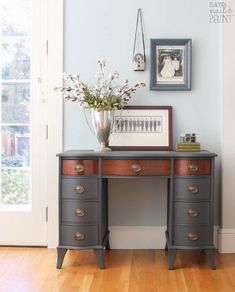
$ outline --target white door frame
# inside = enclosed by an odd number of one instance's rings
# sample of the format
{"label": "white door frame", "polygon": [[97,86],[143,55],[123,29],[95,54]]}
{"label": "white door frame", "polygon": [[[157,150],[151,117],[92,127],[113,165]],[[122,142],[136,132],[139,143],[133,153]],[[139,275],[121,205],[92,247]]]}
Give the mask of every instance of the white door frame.
{"label": "white door frame", "polygon": [[48,217],[48,248],[55,248],[58,243],[58,159],[55,155],[63,150],[63,100],[61,95],[53,91],[54,88],[58,86],[62,86],[63,82],[62,74],[63,72],[63,23],[64,5],[63,0],[47,0],[47,19],[48,53],[47,84],[47,118],[48,130],[47,153],[47,195]]}

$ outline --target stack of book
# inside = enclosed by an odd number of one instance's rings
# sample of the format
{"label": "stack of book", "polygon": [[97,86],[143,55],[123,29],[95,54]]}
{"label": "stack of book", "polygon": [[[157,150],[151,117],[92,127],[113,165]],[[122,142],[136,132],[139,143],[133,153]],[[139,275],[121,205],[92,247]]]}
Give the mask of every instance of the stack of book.
{"label": "stack of book", "polygon": [[178,142],[176,146],[176,151],[192,152],[196,152],[200,151],[200,143],[192,142]]}

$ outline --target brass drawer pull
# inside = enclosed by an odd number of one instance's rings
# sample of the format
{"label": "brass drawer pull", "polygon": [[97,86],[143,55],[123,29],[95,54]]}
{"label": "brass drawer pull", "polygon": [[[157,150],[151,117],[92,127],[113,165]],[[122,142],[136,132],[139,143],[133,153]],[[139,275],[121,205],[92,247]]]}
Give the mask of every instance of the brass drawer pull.
{"label": "brass drawer pull", "polygon": [[198,187],[191,185],[188,187],[188,190],[190,193],[195,194],[199,192],[199,191]]}
{"label": "brass drawer pull", "polygon": [[85,192],[85,188],[81,185],[79,185],[75,187],[75,192],[80,194]]}
{"label": "brass drawer pull", "polygon": [[75,234],[75,238],[77,241],[81,241],[85,240],[85,235],[83,233],[77,232]]}
{"label": "brass drawer pull", "polygon": [[191,231],[188,235],[188,239],[191,241],[195,241],[198,240],[198,235],[196,233],[192,232]]}
{"label": "brass drawer pull", "polygon": [[85,210],[81,208],[77,208],[75,211],[76,215],[79,217],[84,217],[85,215]]}
{"label": "brass drawer pull", "polygon": [[198,213],[195,209],[191,208],[187,210],[189,211],[187,212],[190,217],[194,218],[198,216]]}
{"label": "brass drawer pull", "polygon": [[195,164],[191,164],[188,166],[188,170],[194,172],[198,171],[198,166]]}
{"label": "brass drawer pull", "polygon": [[131,164],[131,169],[132,171],[137,173],[141,171],[142,169],[140,165],[138,164],[133,164],[132,166]]}
{"label": "brass drawer pull", "polygon": [[84,167],[82,164],[79,164],[75,166],[75,170],[80,173],[84,171],[85,168]]}

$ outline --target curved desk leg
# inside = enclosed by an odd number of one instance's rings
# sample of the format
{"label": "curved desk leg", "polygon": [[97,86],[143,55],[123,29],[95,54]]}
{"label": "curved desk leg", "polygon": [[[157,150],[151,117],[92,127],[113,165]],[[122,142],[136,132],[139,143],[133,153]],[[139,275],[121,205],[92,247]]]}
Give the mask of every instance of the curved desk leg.
{"label": "curved desk leg", "polygon": [[168,246],[166,241],[165,247],[165,251],[168,251]]}
{"label": "curved desk leg", "polygon": [[107,250],[110,250],[110,246],[109,237],[108,235],[105,245],[105,249]]}
{"label": "curved desk leg", "polygon": [[67,251],[67,249],[65,248],[57,248],[57,263],[56,268],[59,269],[60,269],[63,263],[64,257]]}
{"label": "curved desk leg", "polygon": [[207,249],[206,251],[208,259],[209,267],[210,265],[211,269],[216,269],[215,254],[215,249]]}
{"label": "curved desk leg", "polygon": [[171,270],[174,268],[174,264],[176,255],[176,249],[168,249],[168,269]]}
{"label": "curved desk leg", "polygon": [[104,269],[105,268],[104,257],[104,253],[103,249],[94,249],[94,250],[98,263],[100,269]]}

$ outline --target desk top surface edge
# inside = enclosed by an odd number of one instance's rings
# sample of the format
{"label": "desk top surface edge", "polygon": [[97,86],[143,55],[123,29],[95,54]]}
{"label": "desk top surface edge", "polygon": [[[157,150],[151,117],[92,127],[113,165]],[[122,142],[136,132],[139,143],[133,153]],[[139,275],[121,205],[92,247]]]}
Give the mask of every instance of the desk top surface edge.
{"label": "desk top surface edge", "polygon": [[77,157],[77,156],[81,157],[102,158],[134,158],[138,157],[139,158],[148,157],[152,158],[153,157],[179,157],[183,158],[183,157],[187,158],[194,157],[215,157],[218,155],[216,154],[205,150],[197,152],[188,152],[166,151],[120,151],[100,152],[96,152],[93,150],[69,150],[61,153],[58,153],[57,156],[62,157]]}

